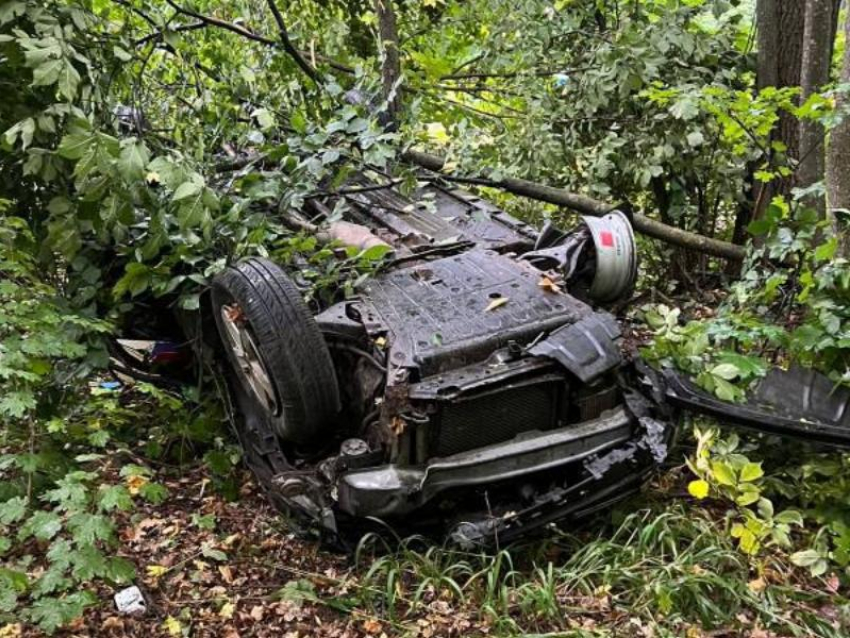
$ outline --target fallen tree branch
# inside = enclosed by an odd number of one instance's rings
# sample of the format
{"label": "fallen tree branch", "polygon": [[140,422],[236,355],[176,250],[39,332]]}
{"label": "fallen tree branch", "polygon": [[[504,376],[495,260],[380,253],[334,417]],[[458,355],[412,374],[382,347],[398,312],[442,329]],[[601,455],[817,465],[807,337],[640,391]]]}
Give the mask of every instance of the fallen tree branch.
{"label": "fallen tree branch", "polygon": [[[441,173],[445,164],[444,159],[435,155],[413,150],[403,153],[403,159],[439,174],[452,181],[499,188],[520,196],[566,207],[582,214],[594,216],[603,216],[615,208],[591,197],[557,188],[517,178],[506,177],[499,180],[493,180],[481,177],[458,177]],[[736,262],[742,261],[746,253],[745,248],[736,244],[703,236],[664,224],[639,213],[634,213],[632,222],[634,229],[641,234],[687,249]]]}

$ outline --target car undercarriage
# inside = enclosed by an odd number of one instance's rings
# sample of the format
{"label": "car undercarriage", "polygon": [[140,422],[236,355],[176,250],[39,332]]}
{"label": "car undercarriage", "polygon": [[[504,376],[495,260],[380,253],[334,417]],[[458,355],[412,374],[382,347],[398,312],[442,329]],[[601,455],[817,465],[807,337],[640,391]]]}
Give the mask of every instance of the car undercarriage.
{"label": "car undercarriage", "polygon": [[198,353],[217,362],[226,382],[231,411],[247,463],[275,505],[298,514],[328,533],[338,533],[356,521],[377,520],[401,530],[435,528],[462,546],[506,541],[554,522],[583,517],[630,495],[668,457],[682,409],[699,412],[763,432],[847,445],[848,393],[825,386],[823,378],[794,369],[770,374],[746,405],[734,405],[714,399],[672,371],[659,372],[622,353],[620,327],[605,307],[630,297],[637,273],[636,248],[627,217],[616,210],[601,219],[589,218],[568,234],[547,225],[539,232],[477,196],[424,174],[413,193],[403,194],[395,181],[360,174],[335,192],[307,199],[304,211],[292,212],[289,221],[312,230],[332,247],[383,248],[387,255],[380,269],[363,283],[353,296],[313,312],[303,301],[304,284],[296,268],[287,270],[269,259],[251,258],[231,266],[216,278],[197,323],[216,326],[218,338],[195,338]]}

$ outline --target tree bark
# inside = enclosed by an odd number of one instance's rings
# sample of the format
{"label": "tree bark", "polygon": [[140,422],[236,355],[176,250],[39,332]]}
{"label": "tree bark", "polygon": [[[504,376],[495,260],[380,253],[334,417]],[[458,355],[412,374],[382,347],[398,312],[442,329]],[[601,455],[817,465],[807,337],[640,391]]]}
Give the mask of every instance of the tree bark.
{"label": "tree bark", "polygon": [[[587,196],[557,188],[521,179],[507,177],[500,180],[491,180],[486,178],[446,176],[450,180],[465,183],[496,187],[521,196],[566,207],[585,215],[602,216],[613,210],[612,206]],[[670,244],[736,262],[741,262],[747,253],[743,247],[723,241],[703,236],[664,224],[635,212],[631,222],[636,231]],[[408,161],[435,172],[441,172],[446,160],[431,154],[413,150],[409,150],[402,156]]]}
{"label": "tree bark", "polygon": [[375,9],[378,20],[379,30],[379,43],[381,52],[383,97],[387,102],[388,113],[391,121],[395,123],[401,107],[400,94],[397,83],[401,75],[399,44],[395,13],[392,0],[375,0]]}
{"label": "tree bark", "polygon": [[[801,98],[803,102],[829,82],[830,57],[832,48],[832,20],[834,0],[807,0],[805,7],[805,19],[801,71]],[[823,180],[825,163],[824,143],[825,131],[819,123],[811,120],[801,120],[799,126],[799,162],[796,178],[797,187],[805,188]],[[806,204],[818,210],[822,217],[825,213],[825,205],[822,197],[807,197]]]}
{"label": "tree bark", "polygon": [[[826,162],[826,175],[828,206],[834,231],[843,240],[843,232],[835,214],[837,210],[850,210],[850,118],[844,118],[830,133]],[[840,76],[840,83],[850,83],[850,47],[846,47],[844,54]],[[839,112],[850,105],[850,100],[846,94],[840,94],[837,98],[837,108]],[[850,19],[845,19],[845,34],[850,38]],[[842,245],[846,246],[846,241],[842,241]]]}
{"label": "tree bark", "polygon": [[[800,86],[802,59],[804,23],[804,3],[800,0],[758,0],[756,9],[758,54],[757,69],[757,88],[761,90],[770,86],[779,88]],[[789,113],[781,112],[773,138],[783,143],[786,148],[785,154],[793,160],[799,160],[799,128],[797,119]],[[770,184],[754,183],[755,192],[750,195],[754,207],[751,218],[759,218],[775,195],[788,193],[792,185],[791,180],[776,180]]]}

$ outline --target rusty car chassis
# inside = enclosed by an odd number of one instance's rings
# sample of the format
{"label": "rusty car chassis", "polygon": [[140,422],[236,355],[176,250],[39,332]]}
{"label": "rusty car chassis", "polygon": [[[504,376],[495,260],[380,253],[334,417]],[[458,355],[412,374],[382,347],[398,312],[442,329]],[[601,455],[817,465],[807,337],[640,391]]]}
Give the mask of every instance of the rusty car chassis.
{"label": "rusty car chassis", "polygon": [[[244,458],[275,505],[297,512],[331,533],[357,521],[378,519],[401,529],[438,527],[462,545],[506,540],[552,522],[585,516],[629,496],[668,455],[680,410],[694,410],[764,432],[842,445],[848,444],[848,394],[814,373],[797,369],[771,372],[744,405],[719,402],[670,370],[658,372],[621,353],[619,323],[603,308],[630,295],[635,273],[633,239],[621,213],[611,213],[619,235],[594,222],[584,222],[571,234],[547,226],[540,232],[475,195],[426,175],[408,196],[386,177],[361,175],[331,194],[309,198],[306,209],[288,220],[303,228],[316,225],[325,240],[366,249],[384,245],[391,251],[383,267],[360,286],[356,296],[323,308],[311,308],[302,300],[306,285],[297,269],[286,270],[266,259],[252,258],[232,266],[216,278],[205,310],[218,329],[212,350],[223,366]],[[600,289],[600,270],[609,249],[619,262],[618,281]]]}

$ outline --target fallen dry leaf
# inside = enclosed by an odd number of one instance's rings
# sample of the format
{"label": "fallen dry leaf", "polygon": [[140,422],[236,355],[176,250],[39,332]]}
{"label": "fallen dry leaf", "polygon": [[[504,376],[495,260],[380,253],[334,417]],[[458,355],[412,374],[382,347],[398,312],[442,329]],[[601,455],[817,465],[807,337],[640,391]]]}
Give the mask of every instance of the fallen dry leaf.
{"label": "fallen dry leaf", "polygon": [[559,285],[547,276],[545,276],[538,282],[538,286],[542,288],[544,291],[557,294],[562,291]]}
{"label": "fallen dry leaf", "polygon": [[143,476],[135,475],[127,476],[126,480],[127,488],[131,495],[137,495],[142,487],[143,487],[149,482],[147,478]]}
{"label": "fallen dry leaf", "polygon": [[508,303],[509,299],[508,297],[500,296],[492,299],[492,300],[485,309],[485,312],[492,311]]}
{"label": "fallen dry leaf", "polygon": [[762,592],[765,588],[766,584],[763,578],[760,577],[750,581],[749,580],[748,587],[750,590],[756,593]]}
{"label": "fallen dry leaf", "polygon": [[22,625],[19,623],[12,624],[7,624],[0,628],[0,638],[17,638],[22,635]]}
{"label": "fallen dry leaf", "polygon": [[222,577],[226,583],[231,584],[233,581],[233,577],[231,569],[228,565],[219,565],[218,569],[222,576]]}
{"label": "fallen dry leaf", "polygon": [[379,634],[382,630],[382,625],[379,621],[370,618],[363,621],[363,628],[367,633],[372,635]]}
{"label": "fallen dry leaf", "polygon": [[835,573],[831,573],[826,580],[826,589],[832,593],[837,593],[840,586],[840,582],[838,577]]}

